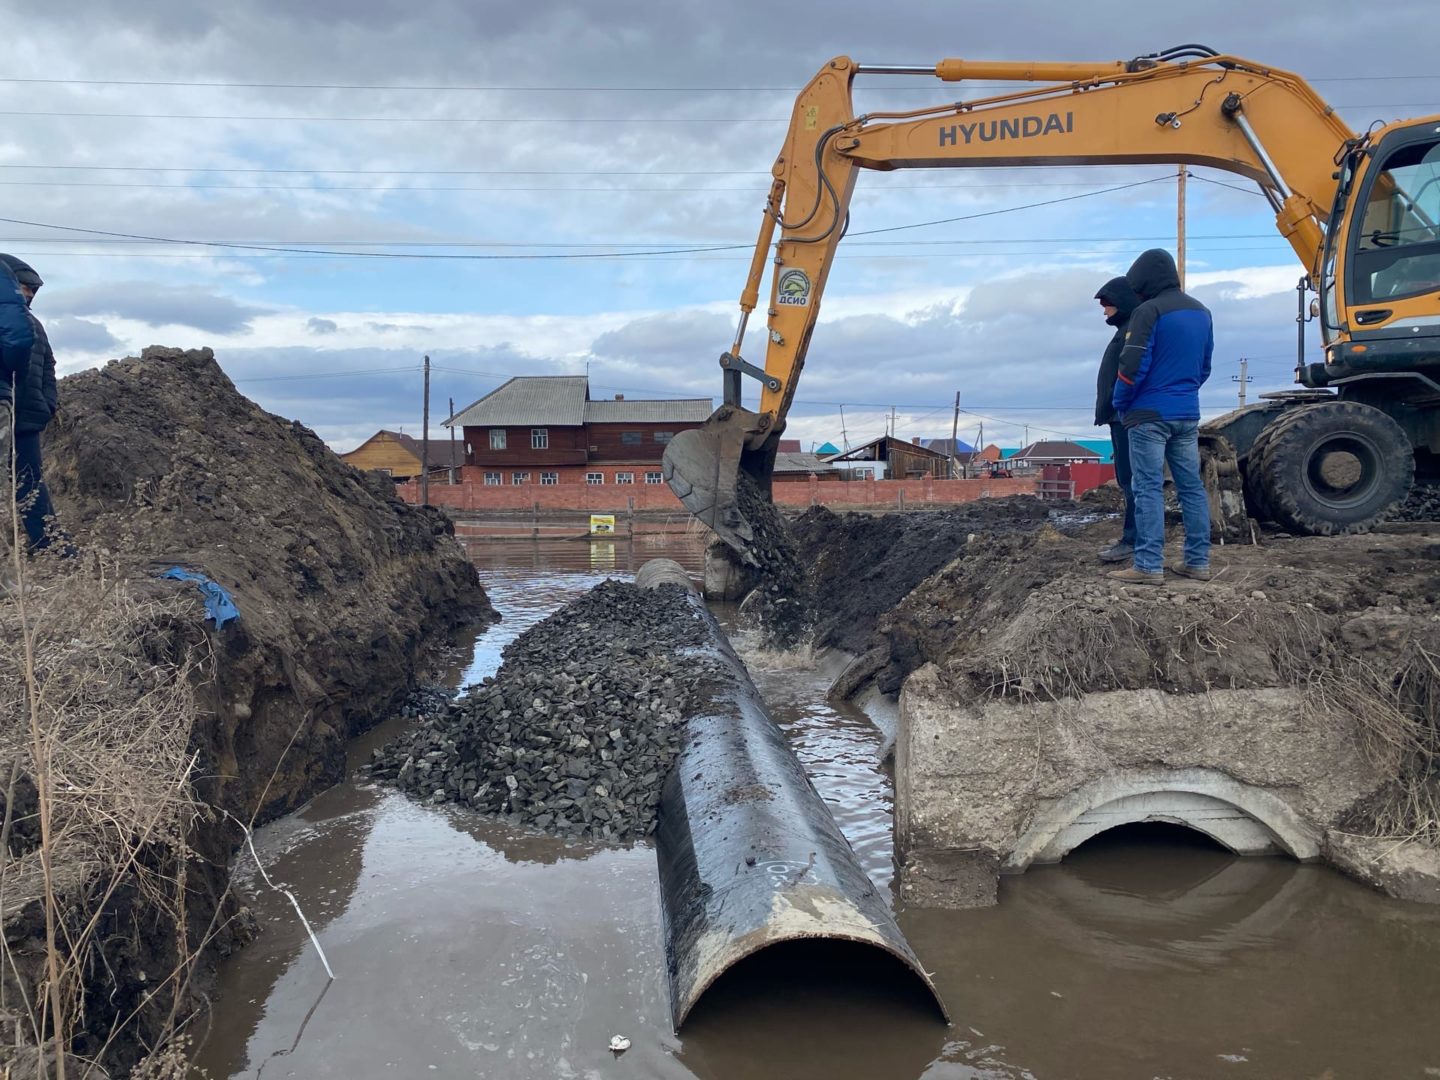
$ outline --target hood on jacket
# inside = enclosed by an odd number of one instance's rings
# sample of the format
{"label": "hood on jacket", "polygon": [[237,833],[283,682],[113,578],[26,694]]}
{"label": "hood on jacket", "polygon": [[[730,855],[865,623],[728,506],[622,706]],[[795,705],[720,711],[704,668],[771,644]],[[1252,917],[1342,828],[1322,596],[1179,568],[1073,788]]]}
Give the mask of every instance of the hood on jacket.
{"label": "hood on jacket", "polygon": [[1145,251],[1135,260],[1125,276],[1130,285],[1142,300],[1150,300],[1166,291],[1180,288],[1179,273],[1174,259],[1168,251],[1156,248]]}
{"label": "hood on jacket", "polygon": [[1095,298],[1117,309],[1115,314],[1106,318],[1107,324],[1118,327],[1125,324],[1142,301],[1124,276],[1111,279],[1096,292]]}
{"label": "hood on jacket", "polygon": [[43,285],[43,281],[35,270],[27,263],[15,256],[7,254],[0,254],[0,262],[7,266],[18,283],[25,285],[33,289],[38,289]]}

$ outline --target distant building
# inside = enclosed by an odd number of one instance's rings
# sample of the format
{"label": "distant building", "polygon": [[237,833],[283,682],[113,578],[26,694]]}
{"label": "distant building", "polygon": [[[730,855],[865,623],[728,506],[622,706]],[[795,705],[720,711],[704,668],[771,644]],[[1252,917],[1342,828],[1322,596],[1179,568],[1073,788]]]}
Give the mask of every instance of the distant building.
{"label": "distant building", "polygon": [[[782,448],[777,453],[772,476],[775,481],[807,480],[812,475],[822,478],[829,478],[838,476],[837,466],[831,461],[817,453],[798,451],[787,451]],[[785,445],[786,440],[782,440],[781,447]]]}
{"label": "distant building", "polygon": [[[381,471],[398,480],[409,479],[421,475],[421,440],[403,433],[381,429],[352,451],[339,455],[343,461],[363,470]],[[428,462],[431,475],[446,474],[463,463],[463,447],[447,438],[430,440],[428,447]]]}
{"label": "distant building", "polygon": [[828,459],[844,474],[869,473],[877,479],[904,479],[928,475],[947,479],[951,462],[948,456],[914,443],[890,436],[882,436]]}
{"label": "distant building", "polygon": [[1033,443],[1022,448],[1007,460],[1007,465],[1020,469],[1035,469],[1050,465],[1062,465],[1078,463],[1099,463],[1102,455],[1074,442],[1046,440]]}
{"label": "distant building", "polygon": [[463,479],[484,485],[508,486],[576,484],[657,485],[663,483],[661,460],[666,446],[678,432],[699,427],[713,413],[711,399],[626,400],[622,394],[612,399],[591,400],[586,376],[515,377],[445,421],[447,427],[462,429],[465,452]]}

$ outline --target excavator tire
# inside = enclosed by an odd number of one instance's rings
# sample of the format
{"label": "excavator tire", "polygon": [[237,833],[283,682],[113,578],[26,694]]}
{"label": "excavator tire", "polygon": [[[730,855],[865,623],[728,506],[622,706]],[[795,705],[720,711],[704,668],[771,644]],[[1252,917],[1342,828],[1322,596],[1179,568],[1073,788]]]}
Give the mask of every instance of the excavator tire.
{"label": "excavator tire", "polygon": [[1275,522],[1295,534],[1333,536],[1369,531],[1407,497],[1414,480],[1414,453],[1402,428],[1383,411],[1358,402],[1334,401],[1298,407],[1275,423],[1259,457],[1260,481]]}
{"label": "excavator tire", "polygon": [[1216,543],[1248,542],[1252,536],[1243,489],[1243,480],[1234,447],[1228,438],[1223,435],[1201,432],[1199,438],[1202,478],[1210,508],[1211,540]]}
{"label": "excavator tire", "polygon": [[1244,494],[1249,512],[1254,519],[1261,522],[1274,521],[1274,513],[1264,480],[1262,462],[1264,452],[1285,414],[1261,430],[1252,445],[1242,466]]}

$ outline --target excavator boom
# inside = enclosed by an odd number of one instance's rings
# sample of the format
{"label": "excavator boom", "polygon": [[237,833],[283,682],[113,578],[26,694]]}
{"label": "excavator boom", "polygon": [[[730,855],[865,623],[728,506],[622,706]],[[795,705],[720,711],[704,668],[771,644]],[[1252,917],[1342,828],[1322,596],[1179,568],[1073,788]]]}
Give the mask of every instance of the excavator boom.
{"label": "excavator boom", "polygon": [[[1085,64],[942,61],[931,67],[872,67],[839,56],[822,68],[798,94],[786,138],[772,170],[773,180],[741,304],[741,317],[733,343],[719,360],[724,373],[724,404],[701,430],[676,435],[665,455],[665,478],[686,506],[748,562],[751,533],[737,496],[736,470],[749,474],[756,489],[768,497],[769,471],[803,365],[836,249],[844,234],[858,170],[1046,165],[1189,164],[1224,170],[1254,181],[1273,205],[1277,228],[1315,281],[1322,275],[1327,225],[1337,191],[1336,158],[1357,141],[1355,134],[1300,77],[1193,45],[1135,60]],[[854,114],[851,86],[862,75],[932,75],[942,81],[1035,81],[1035,87],[902,112]],[[772,252],[763,367],[743,359],[744,338]],[[760,382],[759,408],[746,409],[741,391],[747,378]]]}

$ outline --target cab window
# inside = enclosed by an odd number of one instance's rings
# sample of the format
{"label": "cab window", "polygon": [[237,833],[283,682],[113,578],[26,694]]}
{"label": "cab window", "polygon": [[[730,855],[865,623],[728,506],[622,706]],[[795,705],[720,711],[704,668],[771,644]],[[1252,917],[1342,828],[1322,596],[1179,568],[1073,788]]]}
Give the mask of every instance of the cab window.
{"label": "cab window", "polygon": [[1402,146],[1392,151],[1372,177],[1361,212],[1354,248],[1355,292],[1350,303],[1378,303],[1440,290],[1440,139]]}

